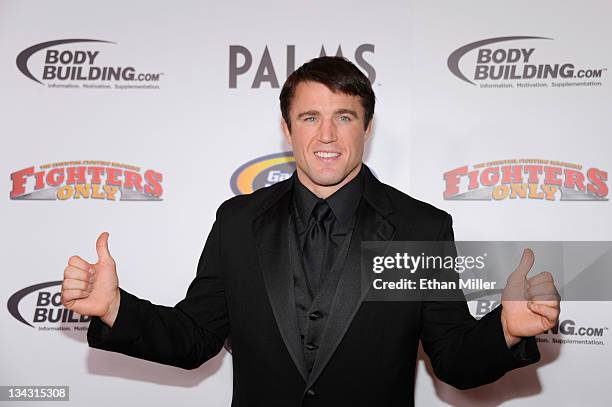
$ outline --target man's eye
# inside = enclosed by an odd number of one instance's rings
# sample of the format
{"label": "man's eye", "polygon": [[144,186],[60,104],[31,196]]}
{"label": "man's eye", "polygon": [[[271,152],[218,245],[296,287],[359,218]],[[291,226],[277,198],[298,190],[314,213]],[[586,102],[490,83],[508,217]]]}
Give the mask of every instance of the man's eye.
{"label": "man's eye", "polygon": [[317,119],[315,117],[311,116],[310,117],[306,117],[304,120],[304,121],[309,122],[313,122]]}
{"label": "man's eye", "polygon": [[352,119],[350,117],[346,115],[343,115],[339,117],[339,120],[344,122],[348,122]]}

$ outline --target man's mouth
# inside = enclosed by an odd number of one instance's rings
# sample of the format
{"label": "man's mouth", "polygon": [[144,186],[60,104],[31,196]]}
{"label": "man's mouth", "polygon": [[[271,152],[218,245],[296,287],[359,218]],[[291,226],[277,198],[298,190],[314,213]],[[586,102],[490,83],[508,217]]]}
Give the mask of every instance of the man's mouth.
{"label": "man's mouth", "polygon": [[325,151],[315,151],[315,156],[322,159],[327,160],[331,160],[335,159],[341,155],[339,152]]}

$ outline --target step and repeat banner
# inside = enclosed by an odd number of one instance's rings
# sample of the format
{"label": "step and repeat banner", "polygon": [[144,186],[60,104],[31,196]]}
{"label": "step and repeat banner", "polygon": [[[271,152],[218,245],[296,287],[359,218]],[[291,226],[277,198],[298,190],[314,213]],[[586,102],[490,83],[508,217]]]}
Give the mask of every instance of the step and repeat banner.
{"label": "step and repeat banner", "polygon": [[[282,139],[278,98],[284,79],[299,65],[319,55],[344,55],[369,77],[377,96],[374,130],[364,160],[382,181],[453,214],[456,240],[575,241],[612,240],[612,212],[609,173],[612,168],[612,109],[610,1],[513,3],[438,1],[353,2],[344,0],[296,2],[113,1],[97,4],[63,0],[52,2],[4,0],[0,4],[0,135],[4,197],[0,201],[2,266],[0,328],[2,332],[0,385],[70,386],[69,401],[58,401],[53,405],[68,405],[229,406],[232,393],[232,356],[225,350],[200,368],[188,371],[88,348],[85,338],[89,319],[66,310],[60,303],[60,285],[67,259],[73,254],[95,261],[95,240],[102,231],[110,232],[110,250],[117,262],[121,287],[157,304],[172,305],[184,297],[219,204],[237,194],[245,194],[287,178],[295,167],[289,146]],[[609,302],[563,302],[559,327],[537,337],[542,357],[540,363],[510,373],[494,384],[461,392],[434,378],[426,356],[418,358],[416,405],[490,406],[573,405],[611,406],[612,396],[606,387],[610,378],[612,306]],[[498,304],[477,298],[469,304],[474,316],[481,317]]]}

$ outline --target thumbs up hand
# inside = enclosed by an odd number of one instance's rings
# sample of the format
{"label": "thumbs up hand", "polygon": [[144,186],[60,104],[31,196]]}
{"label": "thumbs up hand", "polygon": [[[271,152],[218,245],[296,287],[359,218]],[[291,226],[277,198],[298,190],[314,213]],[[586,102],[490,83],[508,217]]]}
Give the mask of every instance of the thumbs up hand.
{"label": "thumbs up hand", "polygon": [[522,337],[537,335],[550,329],[557,324],[560,311],[560,296],[554,284],[552,275],[545,271],[530,278],[526,278],[534,262],[534,253],[529,249],[525,249],[518,267],[508,277],[506,286],[502,294],[502,305],[501,320],[506,342],[509,347],[519,342]]}
{"label": "thumbs up hand", "polygon": [[69,258],[68,265],[65,269],[61,293],[62,305],[82,315],[99,316],[108,325],[112,327],[118,311],[120,294],[115,262],[108,249],[108,232],[103,232],[96,241],[96,248],[98,259],[97,263],[90,264],[77,255]]}

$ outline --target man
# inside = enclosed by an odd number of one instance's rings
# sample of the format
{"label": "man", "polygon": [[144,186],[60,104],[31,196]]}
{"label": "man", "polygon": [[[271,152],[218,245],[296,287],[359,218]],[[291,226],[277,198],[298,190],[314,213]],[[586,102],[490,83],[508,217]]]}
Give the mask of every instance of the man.
{"label": "man", "polygon": [[430,358],[438,378],[461,389],[492,382],[511,369],[536,362],[540,357],[533,336],[555,325],[559,314],[559,300],[550,273],[526,279],[534,254],[526,250],[519,266],[509,278],[503,298],[526,298],[525,302],[502,300],[502,305],[478,321],[470,316],[465,301],[363,302],[360,269],[360,241],[453,241],[451,216],[378,181],[362,161],[365,142],[371,134],[375,100],[370,82],[353,64],[340,57],[321,57],[304,64],[288,78],[280,95],[283,133],[292,147],[298,168],[290,179],[247,195],[233,197],[220,206],[199,262],[197,272],[185,298],[173,307],[154,305],[119,288],[114,261],[108,249],[108,233],[103,233],[97,240],[98,263],[92,265],[75,255],[69,259],[62,288],[63,305],[81,314],[94,316],[87,335],[90,346],[192,370],[217,354],[227,338],[231,338],[234,370],[233,406],[412,406],[416,356],[419,339]]}

